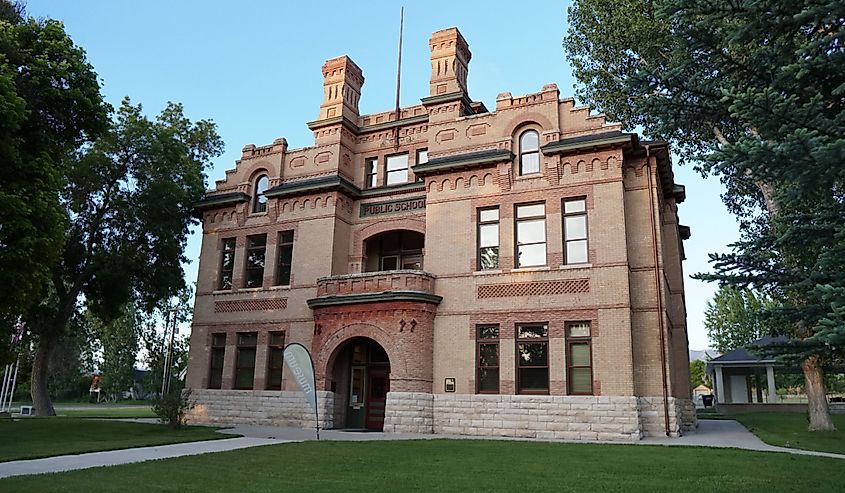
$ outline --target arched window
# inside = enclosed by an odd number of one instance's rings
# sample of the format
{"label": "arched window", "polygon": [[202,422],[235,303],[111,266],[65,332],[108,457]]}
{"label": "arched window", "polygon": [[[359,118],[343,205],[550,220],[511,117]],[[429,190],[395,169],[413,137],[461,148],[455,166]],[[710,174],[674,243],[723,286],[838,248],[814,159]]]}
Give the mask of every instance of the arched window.
{"label": "arched window", "polygon": [[253,199],[253,212],[256,213],[266,212],[267,208],[267,199],[264,194],[268,187],[269,180],[267,175],[260,175],[256,181]]}
{"label": "arched window", "polygon": [[533,130],[527,130],[520,135],[519,140],[519,175],[526,175],[540,172],[539,143],[539,135],[537,131]]}

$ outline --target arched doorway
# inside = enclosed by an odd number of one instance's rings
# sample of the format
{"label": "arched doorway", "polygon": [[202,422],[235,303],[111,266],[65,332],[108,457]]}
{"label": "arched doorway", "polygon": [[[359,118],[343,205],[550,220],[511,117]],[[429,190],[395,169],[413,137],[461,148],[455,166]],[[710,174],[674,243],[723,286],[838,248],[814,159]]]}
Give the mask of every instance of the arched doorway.
{"label": "arched doorway", "polygon": [[409,230],[392,230],[368,238],[364,247],[365,256],[363,270],[365,272],[401,270],[423,270],[424,234]]}
{"label": "arched doorway", "polygon": [[384,425],[386,398],[390,388],[390,360],[384,348],[375,341],[365,337],[355,337],[339,347],[330,372],[332,389],[336,394],[336,399],[342,403],[343,409],[336,424],[340,427],[350,429],[382,430]]}

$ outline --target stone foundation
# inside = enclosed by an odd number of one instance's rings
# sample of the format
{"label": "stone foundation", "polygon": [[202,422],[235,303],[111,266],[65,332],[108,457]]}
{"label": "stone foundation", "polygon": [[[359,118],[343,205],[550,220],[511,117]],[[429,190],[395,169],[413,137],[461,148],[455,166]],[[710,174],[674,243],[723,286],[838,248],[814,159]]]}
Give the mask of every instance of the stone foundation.
{"label": "stone foundation", "polygon": [[[665,436],[666,434],[663,397],[637,397],[638,413],[640,417],[640,425],[644,436]],[[669,436],[678,437],[686,431],[693,431],[697,426],[695,409],[691,399],[680,399],[669,396],[668,400],[669,408]]]}
{"label": "stone foundation", "polygon": [[[187,417],[189,423],[218,424],[244,424],[312,428],[315,424],[314,414],[301,392],[297,391],[212,390],[208,389],[192,389],[191,399],[196,404]],[[321,429],[333,428],[335,419],[335,394],[327,391],[317,391],[317,398]]]}
{"label": "stone foundation", "polygon": [[[642,436],[665,436],[662,397],[604,396],[545,396],[511,395],[436,394],[414,392],[389,392],[387,396],[384,427],[384,432],[515,437],[562,440],[638,441]],[[314,427],[314,415],[299,391],[259,391],[194,389],[191,397],[197,404],[187,418],[193,423],[230,424],[234,423],[309,428]],[[696,427],[695,410],[691,400],[670,398],[670,435],[676,437]],[[319,391],[318,396],[321,428],[342,427],[344,413],[342,399],[336,399],[333,392]]]}
{"label": "stone foundation", "polygon": [[388,392],[385,411],[384,432],[429,434],[434,432],[434,407],[435,395],[428,393],[406,392]]}

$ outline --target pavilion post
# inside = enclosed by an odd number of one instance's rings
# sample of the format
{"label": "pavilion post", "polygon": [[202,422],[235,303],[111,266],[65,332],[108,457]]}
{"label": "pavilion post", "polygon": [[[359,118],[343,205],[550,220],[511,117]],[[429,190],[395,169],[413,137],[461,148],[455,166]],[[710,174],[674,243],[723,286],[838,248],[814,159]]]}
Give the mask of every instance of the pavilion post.
{"label": "pavilion post", "polygon": [[772,365],[767,365],[766,368],[767,375],[768,393],[768,403],[777,403],[777,398],[775,382],[774,373],[774,369]]}

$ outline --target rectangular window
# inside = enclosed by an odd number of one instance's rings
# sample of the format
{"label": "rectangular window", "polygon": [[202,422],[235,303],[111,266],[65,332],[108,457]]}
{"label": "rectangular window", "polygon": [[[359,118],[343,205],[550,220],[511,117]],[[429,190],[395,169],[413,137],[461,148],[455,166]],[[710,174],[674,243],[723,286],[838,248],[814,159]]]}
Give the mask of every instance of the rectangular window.
{"label": "rectangular window", "polygon": [[246,264],[244,284],[244,287],[248,288],[261,287],[263,283],[266,247],[266,233],[259,235],[247,236]]}
{"label": "rectangular window", "polygon": [[235,257],[235,248],[236,242],[235,238],[227,238],[222,240],[222,245],[220,269],[219,274],[218,289],[223,290],[232,288],[234,263]]}
{"label": "rectangular window", "polygon": [[277,248],[278,256],[276,270],[276,285],[281,285],[285,286],[290,285],[291,278],[293,242],[294,232],[290,230],[279,232]]}
{"label": "rectangular window", "polygon": [[257,339],[257,332],[247,332],[243,333],[237,333],[237,344],[235,376],[235,389],[252,389],[254,380]]}
{"label": "rectangular window", "polygon": [[477,333],[477,370],[476,374],[477,388],[477,393],[499,393],[499,325],[480,325],[476,327]]}
{"label": "rectangular window", "polygon": [[586,205],[586,200],[582,198],[573,200],[564,200],[563,205],[564,256],[564,260],[565,264],[588,263],[588,244],[587,240],[588,236]]}
{"label": "rectangular window", "polygon": [[[416,165],[424,164],[428,162],[428,153],[427,149],[418,149],[416,156]],[[422,176],[417,176],[415,181],[423,181]]]}
{"label": "rectangular window", "polygon": [[408,182],[408,153],[386,157],[386,185],[394,185]]}
{"label": "rectangular window", "polygon": [[478,241],[477,258],[478,270],[499,269],[499,208],[497,207],[478,209],[478,231],[477,235]]}
{"label": "rectangular window", "polygon": [[378,158],[367,158],[365,161],[365,188],[374,188],[378,186]]}
{"label": "rectangular window", "polygon": [[210,360],[210,368],[208,389],[220,389],[222,386],[222,378],[224,365],[224,361],[226,341],[226,333],[213,333],[212,338]]}
{"label": "rectangular window", "polygon": [[516,243],[517,257],[516,264],[518,268],[522,267],[541,266],[546,265],[546,241],[545,218],[545,204],[516,205]]}
{"label": "rectangular window", "polygon": [[544,324],[531,324],[517,326],[517,385],[518,393],[548,394],[549,390],[548,343],[548,325]]}
{"label": "rectangular window", "polygon": [[268,350],[268,365],[266,386],[267,390],[281,390],[282,380],[282,371],[284,363],[283,358],[283,354],[285,338],[285,333],[282,331],[274,331],[269,333]]}
{"label": "rectangular window", "polygon": [[592,376],[591,343],[591,328],[589,322],[566,323],[567,354],[567,371],[568,393],[574,395],[593,395]]}

